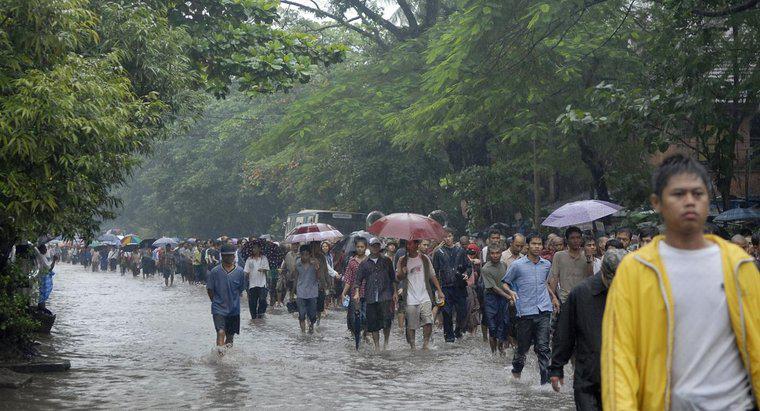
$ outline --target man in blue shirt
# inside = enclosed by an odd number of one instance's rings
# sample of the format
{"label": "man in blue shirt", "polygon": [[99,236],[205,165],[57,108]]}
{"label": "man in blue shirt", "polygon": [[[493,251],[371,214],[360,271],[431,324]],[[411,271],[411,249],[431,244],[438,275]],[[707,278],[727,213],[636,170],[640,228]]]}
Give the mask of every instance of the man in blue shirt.
{"label": "man in blue shirt", "polygon": [[509,292],[514,291],[517,297],[516,303],[517,317],[517,348],[514,355],[512,373],[514,378],[519,379],[525,363],[526,354],[532,343],[538,359],[540,374],[540,381],[542,385],[549,382],[547,369],[550,361],[550,350],[549,343],[551,316],[553,309],[547,283],[552,263],[540,257],[543,246],[542,238],[537,234],[531,234],[526,237],[529,246],[527,255],[513,262],[502,280],[505,289]]}
{"label": "man in blue shirt", "polygon": [[218,347],[226,346],[231,347],[233,343],[234,335],[239,333],[240,323],[240,296],[246,289],[245,275],[242,269],[235,264],[235,249],[232,245],[224,244],[221,248],[222,263],[218,265],[209,273],[206,287],[211,303],[212,316],[217,335],[216,343]]}

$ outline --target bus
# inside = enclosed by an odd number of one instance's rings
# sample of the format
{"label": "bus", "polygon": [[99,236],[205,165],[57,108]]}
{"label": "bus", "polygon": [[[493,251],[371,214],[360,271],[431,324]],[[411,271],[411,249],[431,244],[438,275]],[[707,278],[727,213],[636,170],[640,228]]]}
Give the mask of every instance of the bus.
{"label": "bus", "polygon": [[332,226],[339,230],[342,234],[347,235],[354,231],[366,229],[366,213],[359,213],[339,211],[317,210],[302,210],[298,212],[289,214],[284,224],[285,236],[294,228],[299,225],[309,223],[324,223]]}

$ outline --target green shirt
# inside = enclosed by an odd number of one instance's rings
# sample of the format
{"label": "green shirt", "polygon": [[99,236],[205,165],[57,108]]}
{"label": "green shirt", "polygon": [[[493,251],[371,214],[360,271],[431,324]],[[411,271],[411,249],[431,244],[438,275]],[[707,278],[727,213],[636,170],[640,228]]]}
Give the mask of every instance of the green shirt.
{"label": "green shirt", "polygon": [[507,270],[507,266],[505,263],[501,262],[495,265],[489,260],[481,269],[481,274],[483,277],[484,289],[496,288],[501,287],[501,281],[505,274]]}

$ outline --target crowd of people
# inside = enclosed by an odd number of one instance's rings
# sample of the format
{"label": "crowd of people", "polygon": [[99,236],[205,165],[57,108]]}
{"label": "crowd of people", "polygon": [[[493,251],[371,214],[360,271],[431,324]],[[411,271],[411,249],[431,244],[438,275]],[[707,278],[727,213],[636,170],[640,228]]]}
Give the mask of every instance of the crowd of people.
{"label": "crowd of people", "polygon": [[63,246],[57,250],[62,260],[99,270],[117,270],[147,277],[161,273],[167,287],[173,286],[175,273],[188,284],[206,284],[218,347],[229,346],[240,329],[241,295],[246,292],[251,319],[265,318],[269,308],[285,307],[297,317],[301,332],[312,333],[329,307],[345,308],[347,331],[362,335],[377,351],[387,348],[394,322],[413,351],[418,346],[417,330],[422,330],[422,349],[428,349],[436,327],[440,327],[444,343],[451,343],[469,333],[487,341],[493,354],[504,356],[512,348],[512,378],[520,379],[531,345],[538,361],[540,384],[550,384],[557,392],[564,383],[564,365],[573,362],[575,403],[579,409],[623,408],[673,409],[756,409],[760,378],[760,275],[757,270],[759,250],[758,237],[744,231],[727,240],[705,232],[709,203],[709,177],[699,162],[677,155],[667,159],[654,174],[652,203],[664,220],[664,236],[653,227],[635,231],[622,227],[604,236],[572,226],[547,236],[489,230],[487,238],[459,237],[449,228],[443,241],[419,240],[409,241],[356,236],[351,239],[350,247],[336,247],[331,241],[281,245],[282,259],[273,264],[263,252],[262,239],[195,241],[127,252],[112,247],[94,252],[86,247]]}

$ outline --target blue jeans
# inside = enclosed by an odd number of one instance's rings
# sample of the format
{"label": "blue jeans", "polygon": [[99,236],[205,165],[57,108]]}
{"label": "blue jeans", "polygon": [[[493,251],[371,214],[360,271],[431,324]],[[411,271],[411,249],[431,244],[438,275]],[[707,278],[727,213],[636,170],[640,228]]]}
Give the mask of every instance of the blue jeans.
{"label": "blue jeans", "polygon": [[526,355],[532,343],[538,360],[540,375],[540,382],[542,385],[548,383],[549,379],[547,370],[550,359],[550,350],[549,346],[551,318],[551,312],[546,311],[538,314],[522,316],[517,318],[517,348],[514,352],[512,373],[521,373],[524,367]]}
{"label": "blue jeans", "polygon": [[310,323],[312,324],[316,322],[317,310],[317,297],[305,299],[303,298],[297,298],[297,303],[299,315],[299,321],[304,321],[308,317]]}
{"label": "blue jeans", "polygon": [[484,296],[485,307],[484,308],[485,323],[488,327],[490,336],[500,341],[506,341],[509,327],[508,303],[507,299],[497,294],[487,291]]}
{"label": "blue jeans", "polygon": [[[444,336],[446,341],[451,341],[462,336],[462,331],[465,325],[468,313],[467,306],[467,297],[466,288],[456,287],[442,287],[445,298],[445,304],[442,310],[444,330]],[[456,329],[454,329],[453,320],[454,311],[456,311]]]}

